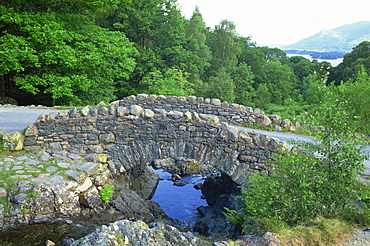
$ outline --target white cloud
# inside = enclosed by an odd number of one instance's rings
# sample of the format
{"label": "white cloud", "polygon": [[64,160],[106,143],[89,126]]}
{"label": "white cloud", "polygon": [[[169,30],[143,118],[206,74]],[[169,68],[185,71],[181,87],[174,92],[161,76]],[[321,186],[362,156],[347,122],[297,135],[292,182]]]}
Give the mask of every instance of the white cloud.
{"label": "white cloud", "polygon": [[330,29],[359,21],[370,21],[370,0],[263,0],[230,0],[226,1],[216,0],[178,0],[184,15],[189,19],[197,4],[208,27],[213,27],[219,23],[221,19],[226,19],[235,23],[239,34],[243,36],[252,36],[252,40],[260,44],[291,44],[308,37],[324,29]]}

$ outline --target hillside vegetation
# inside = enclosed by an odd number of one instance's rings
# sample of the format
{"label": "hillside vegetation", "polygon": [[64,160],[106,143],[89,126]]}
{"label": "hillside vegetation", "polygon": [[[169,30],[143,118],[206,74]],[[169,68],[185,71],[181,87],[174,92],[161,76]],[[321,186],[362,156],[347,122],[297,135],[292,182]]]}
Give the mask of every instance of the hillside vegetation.
{"label": "hillside vegetation", "polygon": [[360,92],[365,94],[369,91],[368,80],[370,52],[369,42],[364,42],[353,48],[352,52],[346,55],[342,64],[334,68],[327,62],[310,61],[299,56],[288,58],[282,50],[275,48],[259,47],[248,37],[243,37],[238,34],[232,21],[222,20],[214,27],[207,27],[200,11],[196,7],[190,19],[184,19],[175,0],[95,0],[85,1],[21,0],[19,1],[3,1],[0,7],[0,97],[3,104],[13,98],[21,105],[40,104],[48,106],[59,105],[78,105],[95,104],[100,101],[107,102],[133,94],[142,93],[184,96],[193,95],[202,97],[219,98],[223,101],[261,108],[269,113],[280,113],[285,117],[300,120],[317,109],[317,105],[325,102],[328,89],[335,92],[341,100],[347,100],[353,109],[353,116],[360,116],[355,120],[361,132],[368,134],[367,125],[368,103],[366,99],[359,101],[355,93]]}

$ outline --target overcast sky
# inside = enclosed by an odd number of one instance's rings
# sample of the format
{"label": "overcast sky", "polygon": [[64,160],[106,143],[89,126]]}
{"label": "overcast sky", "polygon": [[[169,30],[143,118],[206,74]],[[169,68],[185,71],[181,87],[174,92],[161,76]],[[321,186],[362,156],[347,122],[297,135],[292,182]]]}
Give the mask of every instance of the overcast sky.
{"label": "overcast sky", "polygon": [[319,32],[324,29],[332,29],[347,24],[354,23],[360,21],[370,21],[370,0],[178,0],[183,14],[189,20],[196,6],[198,6],[207,25],[212,28],[219,23],[223,18],[234,22],[238,33],[243,36],[252,36],[252,41],[257,42],[258,45],[275,44],[292,44]]}

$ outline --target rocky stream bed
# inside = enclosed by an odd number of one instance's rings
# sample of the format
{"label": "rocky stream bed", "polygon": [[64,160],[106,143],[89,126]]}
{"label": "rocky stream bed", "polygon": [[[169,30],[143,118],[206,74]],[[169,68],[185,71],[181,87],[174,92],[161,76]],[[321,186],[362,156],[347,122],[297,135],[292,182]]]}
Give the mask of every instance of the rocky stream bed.
{"label": "rocky stream bed", "polygon": [[[93,163],[81,156],[59,152],[51,153],[42,151],[35,153],[21,154],[0,159],[1,181],[0,199],[4,202],[0,205],[2,217],[0,221],[3,231],[0,235],[0,245],[142,245],[230,245],[231,241],[238,239],[241,245],[280,245],[279,241],[275,235],[268,233],[263,236],[241,234],[241,228],[230,223],[221,212],[225,206],[233,209],[237,209],[239,189],[225,174],[211,171],[211,167],[206,165],[197,169],[202,171],[195,175],[182,172],[187,169],[185,163],[194,164],[194,160],[159,160],[151,164],[155,167],[174,172],[156,171],[157,175],[146,166],[129,174],[124,180],[132,180],[123,184],[121,179],[112,180],[105,165]],[[172,182],[173,189],[159,190],[159,200],[166,196],[177,195],[184,204],[177,207],[171,215],[178,218],[170,218],[156,201],[148,200],[154,192],[159,179],[165,179],[158,182]],[[180,193],[182,188],[189,189],[190,185],[197,196],[201,195],[194,187],[202,189],[203,205],[194,210],[195,203],[186,208],[186,199],[193,199]],[[370,232],[357,230],[352,238],[340,245],[369,245]],[[109,183],[115,184],[116,192],[108,204],[102,202],[99,195],[103,185]],[[169,208],[175,201],[168,200],[163,206]],[[183,211],[188,208],[193,211]],[[137,189],[137,193],[131,189]]]}
{"label": "rocky stream bed", "polygon": [[[107,164],[91,162],[90,158],[61,151],[40,151],[10,156],[0,159],[1,180],[0,185],[1,212],[0,225],[3,231],[0,235],[0,245],[54,245],[114,245],[118,243],[122,245],[211,245],[216,241],[237,236],[240,230],[235,230],[235,226],[230,224],[225,218],[219,219],[222,214],[214,215],[203,199],[203,206],[198,208],[199,214],[195,210],[196,205],[192,204],[193,211],[184,211],[185,207],[178,207],[179,214],[183,213],[188,214],[180,219],[172,218],[168,216],[157,202],[148,199],[152,197],[160,177],[146,166],[128,173],[126,177],[112,179]],[[211,167],[207,165],[198,168],[201,172],[191,178],[190,174],[182,170],[190,170],[186,165],[194,164],[194,160],[164,160],[153,163],[154,167],[162,168],[168,171],[172,170],[173,175],[165,177],[167,182],[175,181],[174,190],[168,190],[164,193],[176,193],[181,198],[181,189],[188,186],[198,185],[205,193],[213,193],[209,188],[219,181],[224,182],[224,178],[218,173],[209,176],[208,180],[220,180],[213,183],[207,182],[201,186],[204,174],[210,172]],[[113,184],[115,188],[115,194],[106,205],[102,200],[99,195],[105,184]],[[228,183],[223,189],[216,185],[217,195],[205,196],[208,203],[216,204],[217,196],[230,188]],[[213,207],[215,211],[222,208],[231,198],[228,194],[226,199],[222,197],[223,205]],[[182,198],[183,204],[192,197]],[[204,236],[210,237],[205,241]],[[184,180],[181,176],[188,176]],[[202,240],[198,235],[203,235]],[[193,220],[189,223],[192,216]]]}

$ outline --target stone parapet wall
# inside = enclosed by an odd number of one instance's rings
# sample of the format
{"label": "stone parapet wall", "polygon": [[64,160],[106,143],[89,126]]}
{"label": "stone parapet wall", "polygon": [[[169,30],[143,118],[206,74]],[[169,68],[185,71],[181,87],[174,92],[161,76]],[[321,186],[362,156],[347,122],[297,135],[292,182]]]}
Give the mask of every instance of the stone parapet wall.
{"label": "stone parapet wall", "polygon": [[97,162],[108,163],[109,168],[114,177],[118,176],[137,166],[150,162],[156,159],[171,158],[187,158],[196,159],[203,163],[209,163],[227,174],[235,181],[240,184],[244,183],[249,172],[262,171],[268,171],[265,161],[270,158],[271,152],[286,148],[286,143],[266,135],[261,135],[221,123],[217,116],[188,111],[184,112],[179,111],[153,110],[137,105],[124,106],[119,104],[109,109],[105,107],[95,108],[84,107],[81,111],[73,108],[68,112],[63,112],[40,116],[35,124],[28,127],[25,132],[26,139],[24,143],[26,149],[44,148],[51,150],[63,150],[84,155]]}
{"label": "stone parapet wall", "polygon": [[277,129],[289,129],[295,126],[288,120],[282,120],[279,115],[273,115],[268,117],[259,109],[237,104],[229,104],[226,102],[222,102],[218,99],[212,98],[213,99],[207,98],[191,96],[187,97],[166,96],[160,95],[161,96],[153,95],[141,94],[137,95],[132,95],[115,102],[111,103],[112,108],[120,106],[127,107],[133,105],[138,105],[154,111],[164,110],[168,112],[174,110],[182,112],[195,112],[214,115],[219,117],[220,121],[240,125],[258,125],[264,127],[271,125],[277,127]]}

